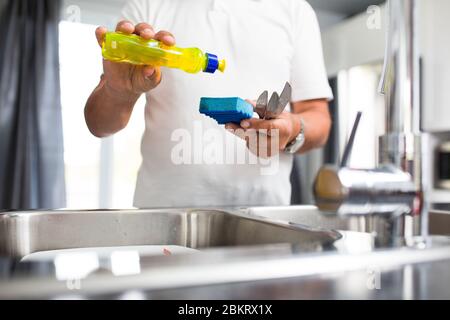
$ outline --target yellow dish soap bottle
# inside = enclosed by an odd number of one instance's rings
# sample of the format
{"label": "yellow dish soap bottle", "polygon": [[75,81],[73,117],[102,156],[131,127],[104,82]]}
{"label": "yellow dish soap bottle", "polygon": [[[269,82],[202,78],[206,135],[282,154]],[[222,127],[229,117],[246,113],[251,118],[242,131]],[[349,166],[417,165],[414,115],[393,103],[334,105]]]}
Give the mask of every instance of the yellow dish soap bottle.
{"label": "yellow dish soap bottle", "polygon": [[129,35],[118,32],[107,32],[102,47],[102,52],[104,59],[116,62],[124,62],[137,65],[146,65],[161,66],[180,69],[189,73],[197,73],[201,71],[209,73],[213,73],[217,70],[224,72],[226,65],[225,60],[219,60],[217,56],[209,53],[205,53],[197,48],[181,48],[174,46],[168,46],[156,40],[146,40],[136,35]]}

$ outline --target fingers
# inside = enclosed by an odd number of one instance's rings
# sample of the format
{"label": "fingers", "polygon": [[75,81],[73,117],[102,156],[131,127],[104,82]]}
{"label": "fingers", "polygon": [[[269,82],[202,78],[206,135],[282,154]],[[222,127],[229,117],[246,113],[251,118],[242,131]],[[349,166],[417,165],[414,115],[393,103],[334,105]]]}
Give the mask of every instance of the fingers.
{"label": "fingers", "polygon": [[122,21],[121,21],[117,24],[116,29],[117,32],[121,32],[127,34],[131,34],[135,31],[135,27],[134,26],[131,22],[124,20]]}
{"label": "fingers", "polygon": [[123,20],[118,23],[116,27],[116,31],[121,32],[127,34],[134,34],[138,35],[143,38],[148,40],[153,38],[156,40],[160,41],[169,46],[175,45],[175,38],[170,32],[166,31],[160,31],[156,34],[152,26],[146,23],[140,23],[135,26],[129,21]]}
{"label": "fingers", "polygon": [[251,118],[252,119],[246,119],[242,121],[241,121],[240,125],[234,124],[235,123],[230,123],[226,124],[225,128],[230,131],[237,131],[235,130],[240,129],[243,131],[247,131],[252,130],[257,131],[261,131],[265,133],[270,136],[271,135],[276,131],[274,130],[278,130],[278,127],[276,121],[278,120],[267,120]]}
{"label": "fingers", "polygon": [[134,33],[147,40],[151,39],[156,35],[152,26],[146,23],[138,23],[140,24],[136,25]]}
{"label": "fingers", "polygon": [[102,46],[107,29],[105,27],[101,26],[95,30],[95,34],[99,45]]}
{"label": "fingers", "polygon": [[247,130],[248,129],[263,130],[267,130],[268,135],[271,135],[271,131],[277,128],[276,124],[276,120],[267,120],[251,118],[252,119],[246,119],[244,120],[240,123],[241,127]]}
{"label": "fingers", "polygon": [[247,130],[236,124],[232,123],[229,123],[224,126],[227,130],[239,138],[245,141],[248,150],[253,154],[261,158],[268,159],[275,155],[279,152],[280,148],[278,148],[279,144],[279,137],[272,137],[263,130],[257,130],[253,129]]}
{"label": "fingers", "polygon": [[157,32],[153,38],[159,41],[160,41],[169,46],[171,46],[175,45],[175,38],[170,32],[161,30],[163,31],[161,31]]}
{"label": "fingers", "polygon": [[231,132],[241,128],[240,126],[234,123],[228,123],[225,125],[225,129]]}
{"label": "fingers", "polygon": [[239,126],[238,124],[232,123],[227,123],[224,128],[239,138],[245,140],[245,133],[244,129]]}

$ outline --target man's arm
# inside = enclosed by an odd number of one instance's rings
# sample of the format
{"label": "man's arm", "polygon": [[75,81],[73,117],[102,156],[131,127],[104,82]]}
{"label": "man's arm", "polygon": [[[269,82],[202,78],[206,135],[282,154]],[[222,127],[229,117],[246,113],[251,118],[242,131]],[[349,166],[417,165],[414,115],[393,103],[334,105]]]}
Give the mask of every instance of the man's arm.
{"label": "man's arm", "polygon": [[[123,129],[128,123],[134,106],[141,94],[149,91],[157,86],[161,80],[161,73],[160,68],[151,66],[136,66],[125,63],[118,63],[104,60],[103,65],[104,73],[101,78],[99,85],[95,88],[88,100],[85,107],[85,119],[88,127],[92,134],[98,137],[105,137],[113,134]],[[131,23],[127,21],[122,21],[117,24],[116,30],[126,34],[134,34],[138,35],[144,39],[155,39],[161,41],[165,44],[170,46],[175,44],[175,40],[172,34],[166,31],[162,31],[155,33],[152,27],[145,23],[140,23],[135,26]],[[103,26],[96,29],[96,36],[100,47],[103,42],[104,37],[107,31]]]}
{"label": "man's arm", "polygon": [[[327,99],[320,99],[318,100],[311,100],[298,102],[291,104],[292,111],[292,115],[296,123],[300,123],[300,118],[302,118],[305,124],[305,143],[299,151],[299,153],[304,153],[316,148],[324,147],[328,139],[331,127],[331,118],[329,112],[329,105]],[[293,140],[300,132],[300,125],[294,128],[294,137],[289,142]]]}
{"label": "man's arm", "polygon": [[129,121],[134,106],[140,95],[125,94],[109,89],[103,76],[98,86],[96,87],[87,101],[85,109],[85,118],[87,126],[93,135],[100,138],[109,136],[125,128]]}

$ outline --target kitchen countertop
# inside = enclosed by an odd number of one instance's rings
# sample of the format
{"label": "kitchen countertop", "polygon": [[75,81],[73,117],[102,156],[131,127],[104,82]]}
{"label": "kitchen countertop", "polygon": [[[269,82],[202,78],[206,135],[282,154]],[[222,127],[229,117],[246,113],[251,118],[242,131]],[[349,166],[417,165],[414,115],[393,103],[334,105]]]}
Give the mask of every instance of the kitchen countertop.
{"label": "kitchen countertop", "polygon": [[313,276],[264,281],[259,281],[198,287],[184,288],[144,292],[131,291],[125,294],[100,296],[103,298],[116,299],[130,298],[145,299],[234,299],[238,300],[243,299],[267,300],[278,299],[286,300],[319,299],[379,299],[385,300],[398,299],[450,299],[450,260],[440,262],[420,264],[387,272],[383,272],[380,277],[380,284],[379,289],[368,289],[367,284],[369,274],[367,270],[333,274],[325,276]]}
{"label": "kitchen countertop", "polygon": [[[68,283],[55,278],[56,271],[54,261],[20,262],[9,259],[0,259],[0,298],[5,299],[25,298],[76,299],[251,299],[450,299],[450,247],[437,247],[433,249],[393,249],[353,254],[334,252],[307,254],[297,253],[287,247],[267,248],[267,251],[254,248],[248,251],[249,255],[242,259],[245,250],[233,250],[235,254],[224,254],[219,250],[202,252],[202,262],[198,262],[193,255],[170,256],[164,265],[160,262],[168,257],[140,257],[140,271],[136,274],[119,276],[111,274],[104,260],[96,271],[79,282],[79,291],[74,281],[68,288]],[[239,277],[229,281],[225,279],[209,281],[211,277],[221,277],[227,273],[232,274],[237,272],[245,280],[249,274],[254,275],[252,280],[239,281]],[[183,277],[180,286],[174,285],[176,277]],[[272,273],[268,278],[263,277],[262,273]],[[273,254],[275,249],[284,253]],[[213,259],[213,263],[204,261]],[[179,267],[184,263],[188,263],[183,267]]]}

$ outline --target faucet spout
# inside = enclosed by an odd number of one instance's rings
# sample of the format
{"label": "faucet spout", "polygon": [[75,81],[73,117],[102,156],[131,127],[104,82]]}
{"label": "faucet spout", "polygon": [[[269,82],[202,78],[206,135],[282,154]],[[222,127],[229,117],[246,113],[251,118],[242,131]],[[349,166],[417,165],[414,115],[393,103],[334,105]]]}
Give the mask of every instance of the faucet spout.
{"label": "faucet spout", "polygon": [[422,194],[424,189],[422,166],[422,137],[420,125],[420,58],[418,42],[418,0],[388,0],[387,6],[389,15],[386,42],[386,53],[382,78],[380,84],[380,91],[385,95],[386,115],[386,121],[385,134],[379,138],[379,164],[392,164],[411,175],[418,191],[422,196],[420,212],[416,218],[413,234],[428,235],[428,206]]}
{"label": "faucet spout", "polygon": [[418,52],[417,11],[417,0],[388,0],[388,9],[389,13],[386,42],[386,53],[382,77],[380,84],[380,91],[385,95],[386,113],[386,120],[385,135],[381,137],[380,143],[379,158],[380,163],[392,163],[415,177],[421,173],[415,171],[414,160],[418,160],[418,153],[417,138],[420,134],[420,57]]}

